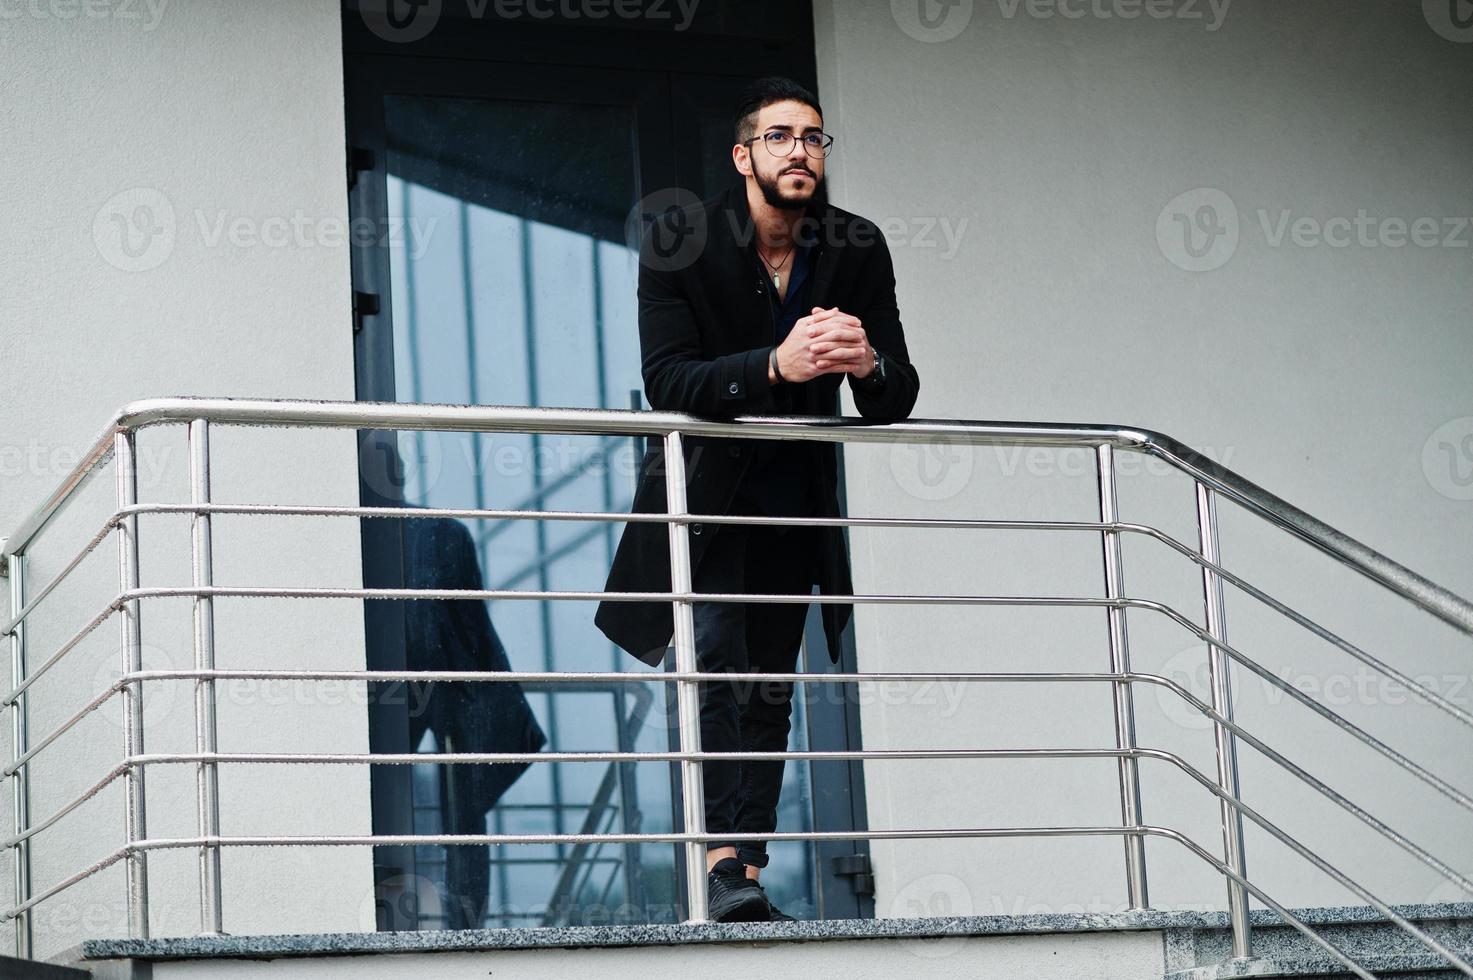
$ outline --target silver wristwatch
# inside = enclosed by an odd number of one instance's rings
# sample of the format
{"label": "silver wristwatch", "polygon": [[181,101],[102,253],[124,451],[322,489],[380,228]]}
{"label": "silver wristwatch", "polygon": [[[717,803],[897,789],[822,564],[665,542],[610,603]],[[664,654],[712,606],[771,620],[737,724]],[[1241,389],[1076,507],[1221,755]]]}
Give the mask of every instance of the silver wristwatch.
{"label": "silver wristwatch", "polygon": [[873,388],[879,388],[885,383],[886,377],[885,361],[882,354],[874,348],[874,363],[872,373],[864,379],[860,379],[860,383]]}

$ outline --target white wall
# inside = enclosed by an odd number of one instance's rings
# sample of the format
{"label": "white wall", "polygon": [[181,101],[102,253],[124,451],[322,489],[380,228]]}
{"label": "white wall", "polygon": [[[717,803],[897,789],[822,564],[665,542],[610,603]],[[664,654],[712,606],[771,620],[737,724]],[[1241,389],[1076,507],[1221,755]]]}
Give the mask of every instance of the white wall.
{"label": "white wall", "polygon": [[[323,240],[346,226],[340,14],[335,0],[291,3],[191,0],[124,5],[8,4],[0,16],[0,199],[6,231],[0,238],[0,359],[7,381],[0,407],[0,528],[10,529],[54,487],[118,406],[141,397],[182,394],[349,399],[354,395],[347,249]],[[371,854],[367,848],[236,850],[225,858],[225,928],[234,933],[355,929],[372,922]],[[214,438],[217,501],[357,503],[353,435],[218,430]],[[224,834],[368,833],[368,771],[362,767],[229,767],[220,776]],[[362,610],[357,602],[220,600],[217,663],[223,667],[363,668]],[[215,546],[219,584],[361,585],[357,522],[219,518]],[[222,751],[368,751],[363,701],[340,689],[240,684],[219,691]],[[39,820],[110,769],[123,750],[115,700],[37,760],[33,774],[32,818]],[[44,889],[122,843],[122,801],[116,784],[36,840],[35,886]],[[118,625],[112,620],[82,643],[35,691],[31,737],[39,739],[118,674]],[[121,865],[38,909],[35,951],[40,957],[85,936],[126,935]],[[36,614],[31,663],[37,665],[116,591],[116,546],[109,542]],[[198,930],[196,858],[193,851],[171,851],[152,858],[152,927],[157,936]],[[112,466],[34,550],[30,582],[39,588],[93,533],[112,506]],[[140,439],[143,500],[187,500],[187,453],[181,429],[147,430]],[[153,837],[196,834],[193,771],[176,765],[150,770],[148,819]],[[144,667],[192,667],[188,602],[171,598],[144,605]],[[143,584],[189,584],[188,523],[181,517],[143,519]],[[169,682],[145,692],[150,751],[193,751],[192,689]],[[129,249],[118,235],[118,222],[133,223]]]}
{"label": "white wall", "polygon": [[[1032,15],[1055,8],[961,2],[956,37],[922,41],[903,4],[817,2],[818,55],[829,126],[842,140],[831,167],[836,201],[867,216],[905,222],[894,241],[902,313],[924,384],[917,416],[1111,421],[1162,428],[1460,593],[1473,593],[1466,548],[1473,512],[1440,445],[1468,432],[1468,249],[1270,246],[1257,216],[1452,218],[1473,214],[1464,103],[1473,48],[1438,36],[1414,5],[1235,2],[1221,22]],[[55,484],[120,403],[159,393],[352,398],[347,252],[321,242],[344,223],[341,43],[334,0],[277,4],[195,0],[66,16],[66,5],[27,7],[0,23],[0,191],[7,234],[0,238],[0,348],[8,388],[0,406],[0,527],[10,527]],[[1118,841],[876,845],[881,916],[1119,906],[1123,902]],[[1112,823],[1119,818],[1109,763],[1004,763],[871,765],[868,790],[873,826]],[[852,511],[1092,519],[1095,487],[1083,460],[976,453],[850,452]],[[859,609],[861,668],[1106,669],[1102,615],[918,609]],[[852,535],[860,589],[1097,594],[1100,560],[1090,537],[857,532]],[[1467,645],[1226,510],[1223,553],[1231,563],[1466,705]],[[1108,696],[1103,688],[933,690],[865,714],[867,745],[1110,745]],[[1257,681],[1239,676],[1243,720],[1461,869],[1473,868],[1465,820],[1424,785],[1396,775]],[[226,928],[235,933],[362,928],[373,912],[368,850],[253,851],[227,861]],[[1353,663],[1266,621],[1235,597],[1228,610],[1232,638],[1286,674],[1454,781],[1470,784],[1463,730],[1375,685],[1360,693]],[[222,777],[225,832],[368,832],[366,771],[261,767]],[[356,501],[351,438],[219,432],[216,469],[219,500]],[[221,665],[362,666],[361,610],[353,603],[221,605]],[[1244,752],[1244,792],[1267,812],[1401,901],[1457,896]],[[353,525],[299,522],[284,534],[218,521],[219,582],[357,584],[359,543]],[[367,749],[362,710],[327,694],[298,703],[283,689],[221,697],[222,748]],[[1237,252],[1218,269],[1196,273],[1170,237],[1177,195],[1206,186],[1228,195],[1241,218]],[[121,801],[114,787],[36,844],[39,887],[110,851],[121,838]],[[115,721],[100,717],[36,766],[34,816],[42,817],[112,763],[121,737]],[[121,873],[116,867],[37,917],[39,955],[85,935],[123,934]],[[35,694],[33,735],[47,732],[115,669],[117,625],[109,622]],[[1179,775],[1145,764],[1146,817],[1215,847],[1215,808]],[[31,631],[34,652],[59,643],[109,595],[116,554],[106,545]],[[1188,484],[1150,471],[1121,477],[1125,513],[1193,541]],[[1200,686],[1200,646],[1150,616],[1130,614],[1134,664]],[[1156,905],[1220,905],[1222,885],[1170,843],[1148,844]],[[1148,688],[1139,695],[1141,743],[1173,749],[1210,772],[1210,734]],[[1128,540],[1127,587],[1196,614],[1200,605],[1190,567]],[[194,858],[183,852],[154,860],[155,933],[194,931]],[[110,509],[106,475],[34,556],[32,582],[46,582]],[[1289,902],[1341,901],[1343,896],[1251,835],[1250,870]],[[183,499],[184,441],[175,430],[142,438],[144,495]],[[186,607],[175,601],[144,613],[147,666],[191,664]],[[145,584],[187,582],[183,523],[145,521]],[[193,833],[192,778],[185,770],[149,783],[153,832]],[[183,684],[150,697],[160,749],[190,747],[190,694]],[[134,220],[136,254],[120,249],[117,219]]]}
{"label": "white wall", "polygon": [[[1446,4],[1269,0],[1055,3],[816,0],[817,53],[827,128],[839,138],[829,169],[839,205],[889,222],[907,338],[923,382],[916,417],[1111,422],[1164,430],[1457,593],[1472,595],[1473,404],[1469,392],[1473,144],[1463,96],[1473,78],[1473,33],[1435,22]],[[1123,907],[1122,845],[1102,839],[877,844],[879,915]],[[871,763],[867,790],[872,827],[1118,824],[1113,762]],[[981,451],[849,453],[852,513],[1091,520],[1098,514],[1089,456]],[[1225,505],[1221,520],[1225,562],[1465,707],[1470,706],[1468,641]],[[1104,614],[914,608],[858,609],[860,669],[1107,670]],[[859,590],[1101,595],[1098,537],[1005,532],[852,532]],[[1113,746],[1107,688],[955,688],[955,705],[936,692],[871,696],[864,713],[866,746]],[[1228,637],[1266,666],[1463,788],[1473,789],[1467,728],[1407,698],[1348,657],[1230,595]],[[1469,815],[1257,678],[1237,670],[1240,721],[1465,873],[1473,868]],[[1461,893],[1245,747],[1242,784],[1247,801],[1394,901],[1452,900]],[[1216,808],[1208,794],[1160,762],[1142,762],[1146,822],[1179,828],[1220,854]],[[1191,483],[1137,467],[1120,479],[1123,513],[1196,545]],[[1169,675],[1207,696],[1201,644],[1152,613],[1129,613],[1134,667]],[[1142,539],[1125,541],[1127,592],[1164,601],[1200,621],[1200,584],[1189,563]],[[1137,693],[1140,744],[1170,749],[1212,774],[1211,733],[1171,698],[1148,686]],[[1223,907],[1223,884],[1175,843],[1148,842],[1153,903]],[[1248,870],[1278,897],[1297,904],[1359,902],[1253,831]],[[1207,204],[1235,232],[1192,260],[1177,222]],[[1364,210],[1369,232],[1404,241],[1415,218],[1434,218],[1436,247],[1361,245],[1353,223]],[[1311,219],[1296,238],[1266,235],[1283,220]]]}

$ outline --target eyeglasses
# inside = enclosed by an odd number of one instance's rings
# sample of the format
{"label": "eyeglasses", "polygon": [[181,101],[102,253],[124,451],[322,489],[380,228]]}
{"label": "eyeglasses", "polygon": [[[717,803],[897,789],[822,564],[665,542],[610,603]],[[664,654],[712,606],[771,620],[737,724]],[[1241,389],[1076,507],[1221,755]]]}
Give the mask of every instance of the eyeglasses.
{"label": "eyeglasses", "polygon": [[[776,156],[785,157],[790,154],[795,138],[792,134],[782,131],[773,131],[742,141],[742,145],[750,146],[753,142],[762,141],[766,146],[769,152]],[[799,139],[809,157],[827,157],[835,140],[833,136],[820,132],[806,134]]]}

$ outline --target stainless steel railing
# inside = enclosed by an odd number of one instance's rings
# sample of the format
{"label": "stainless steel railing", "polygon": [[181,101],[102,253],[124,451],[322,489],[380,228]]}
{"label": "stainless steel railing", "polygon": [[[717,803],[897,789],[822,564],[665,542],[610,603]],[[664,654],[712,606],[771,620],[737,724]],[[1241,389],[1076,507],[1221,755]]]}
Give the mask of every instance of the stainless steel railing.
{"label": "stainless steel railing", "polygon": [[[724,839],[804,840],[1002,837],[1119,836],[1124,844],[1130,906],[1149,907],[1144,842],[1149,835],[1174,841],[1225,877],[1235,959],[1252,957],[1248,898],[1257,898],[1358,977],[1373,975],[1256,885],[1245,870],[1244,821],[1251,821],[1470,978],[1473,965],[1239,798],[1236,745],[1241,741],[1456,885],[1473,892],[1473,883],[1431,852],[1380,820],[1234,721],[1229,665],[1250,671],[1468,811],[1473,797],[1269,671],[1228,642],[1222,617],[1226,584],[1400,684],[1465,725],[1473,726],[1470,713],[1220,565],[1216,506],[1221,497],[1309,544],[1413,606],[1473,636],[1473,605],[1160,433],[1118,426],[919,420],[878,426],[847,419],[745,418],[723,423],[673,413],[372,403],[170,398],[126,405],[60,485],[0,547],[10,579],[12,686],[2,703],[12,716],[12,759],[4,771],[12,793],[15,833],[3,842],[14,856],[15,902],[2,916],[15,920],[17,955],[30,956],[33,908],[118,861],[125,863],[131,935],[148,935],[148,853],[185,847],[199,851],[202,932],[223,932],[220,854],[224,847],[443,844],[678,842],[684,845],[688,920],[707,920],[705,831],[700,766],[707,759],[1115,758],[1119,768],[1120,826],[907,829],[722,835]],[[963,672],[753,673],[748,679],[813,683],[944,679],[983,683],[1094,683],[1110,685],[1114,706],[1115,748],[899,750],[707,753],[699,747],[699,684],[730,677],[697,670],[691,605],[697,601],[911,603],[1104,609],[1111,659],[1108,672]],[[668,514],[212,503],[209,432],[217,424],[320,428],[659,436],[665,444]],[[670,600],[674,607],[675,671],[662,673],[223,670],[215,668],[213,599],[226,596],[379,599]],[[683,832],[564,834],[221,836],[217,780],[218,766],[245,763],[348,764],[489,763],[675,761],[681,770]],[[223,753],[216,750],[215,682],[245,678],[289,680],[674,683],[680,750],[663,752],[421,753],[399,754]],[[584,521],[658,521],[670,527],[672,587],[668,594],[559,591],[223,587],[214,585],[211,517],[216,514]],[[1099,522],[892,518],[762,518],[691,514],[686,507],[683,440],[692,436],[891,443],[916,442],[1092,448],[1095,454],[1100,504]],[[1103,597],[868,594],[851,597],[693,593],[688,538],[680,530],[693,522],[1069,531],[1100,535],[1105,584]],[[30,815],[31,763],[61,735],[116,695],[123,703],[123,758],[93,786],[37,822]],[[30,877],[33,838],[118,779],[124,784],[126,843],[107,857],[36,893]],[[28,690],[87,635],[115,616],[121,623],[122,677],[34,743],[28,725]],[[114,534],[118,541],[119,591],[97,615],[33,669],[29,662],[26,623],[59,583]],[[1115,485],[1117,451],[1162,459],[1194,482],[1199,540],[1195,549],[1150,526],[1120,521]],[[117,508],[81,551],[33,595],[27,586],[27,550],[110,457],[115,465]],[[1219,800],[1223,835],[1221,860],[1182,832],[1142,821],[1140,761],[1169,762]],[[1138,684],[1159,685],[1213,723],[1217,771],[1209,777],[1173,752],[1137,745],[1132,695]],[[1131,670],[1126,613],[1130,609],[1161,616],[1208,644],[1209,704],[1167,677]],[[1129,534],[1155,540],[1192,561],[1201,570],[1204,626],[1168,605],[1125,592],[1121,541]],[[140,503],[134,434],[162,423],[188,426],[191,503]],[[189,514],[193,581],[190,587],[141,587],[138,577],[137,518],[143,514]],[[142,670],[138,616],[145,599],[188,596],[193,601],[194,670]],[[195,682],[195,753],[145,753],[141,691],[148,681],[188,678]],[[144,823],[145,773],[151,765],[194,765],[199,834],[189,838],[151,838]]]}

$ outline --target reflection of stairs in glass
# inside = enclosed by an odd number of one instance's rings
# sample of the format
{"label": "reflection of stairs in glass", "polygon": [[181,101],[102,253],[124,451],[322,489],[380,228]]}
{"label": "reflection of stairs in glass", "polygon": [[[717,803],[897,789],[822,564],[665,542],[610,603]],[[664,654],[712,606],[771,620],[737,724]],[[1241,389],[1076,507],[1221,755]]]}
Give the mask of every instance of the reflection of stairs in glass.
{"label": "reflection of stairs in glass", "polygon": [[[610,893],[622,870],[625,884],[625,902],[636,908],[641,907],[640,845],[636,843],[612,844],[606,841],[574,843],[563,864],[541,924],[551,926],[570,923],[592,882],[598,863],[609,863],[613,866],[597,898],[598,908],[607,910]],[[581,834],[641,832],[642,816],[635,787],[635,763],[613,762],[608,764],[588,807],[583,823],[575,832]],[[643,727],[653,701],[653,694],[646,685],[611,682],[577,682],[558,685],[557,691],[599,691],[611,694],[618,705],[623,703],[622,695],[633,698],[635,702],[619,728],[617,752],[633,751],[635,739]],[[607,846],[622,852],[604,859],[601,854]]]}
{"label": "reflection of stairs in glass", "polygon": [[[592,900],[600,910],[608,910],[609,895],[622,876],[625,886],[623,900],[635,908],[643,908],[643,884],[639,845],[602,842],[573,843],[565,859],[513,857],[511,862],[521,864],[537,863],[557,865],[560,871],[544,912],[493,912],[493,918],[526,920],[515,925],[578,925],[584,904]],[[584,820],[574,834],[639,833],[643,822],[636,789],[635,762],[610,762],[586,807]],[[634,742],[646,723],[655,696],[646,685],[595,681],[544,682],[528,681],[522,685],[529,690],[546,687],[549,695],[568,693],[603,693],[612,696],[617,707],[633,701],[615,735],[618,752],[634,751]],[[441,766],[416,764],[420,770],[415,792],[415,833],[436,834],[444,832],[441,821],[446,785]],[[450,894],[444,846],[420,846],[419,873],[432,879],[440,894],[440,905],[463,898]],[[452,929],[444,915],[421,913],[420,929]],[[552,811],[558,804],[532,802],[505,805],[523,811]],[[600,888],[592,882],[599,865],[609,865],[608,876]],[[416,751],[436,751],[432,732]],[[490,860],[492,868],[508,861],[494,852]],[[488,896],[479,896],[477,907],[484,908]]]}
{"label": "reflection of stairs in glass", "polygon": [[[1310,942],[1270,911],[1252,912],[1257,958],[1236,969],[1223,961],[1232,951],[1227,913],[1144,911],[738,923],[583,926],[452,931],[85,941],[79,951],[83,968],[115,968],[128,956],[152,959],[153,980],[195,977],[208,960],[231,958],[231,975],[241,980],[305,976],[306,968],[327,977],[334,963],[357,980],[453,975],[444,954],[458,954],[455,976],[487,975],[492,971],[584,974],[636,980],[689,974],[697,961],[706,973],[729,969],[780,978],[847,974],[856,977],[949,975],[991,980],[1087,977],[1091,980],[1226,980],[1238,977],[1338,978],[1351,975],[1326,957],[1313,954]],[[1377,977],[1422,980],[1462,975],[1439,969],[1392,924],[1367,907],[1290,909],[1362,962]],[[1394,907],[1460,952],[1473,949],[1473,903]],[[130,976],[97,969],[96,976]],[[394,956],[351,955],[394,952]]]}

